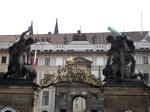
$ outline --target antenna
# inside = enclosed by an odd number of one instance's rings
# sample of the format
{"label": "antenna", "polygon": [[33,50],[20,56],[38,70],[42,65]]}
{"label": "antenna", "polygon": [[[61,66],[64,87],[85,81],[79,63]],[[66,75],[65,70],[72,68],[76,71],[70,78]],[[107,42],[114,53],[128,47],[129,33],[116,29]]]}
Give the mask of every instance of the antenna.
{"label": "antenna", "polygon": [[80,32],[81,30],[81,24],[80,26]]}
{"label": "antenna", "polygon": [[142,12],[141,15],[141,28],[142,32],[141,30],[141,36],[143,33],[143,29],[142,18]]}

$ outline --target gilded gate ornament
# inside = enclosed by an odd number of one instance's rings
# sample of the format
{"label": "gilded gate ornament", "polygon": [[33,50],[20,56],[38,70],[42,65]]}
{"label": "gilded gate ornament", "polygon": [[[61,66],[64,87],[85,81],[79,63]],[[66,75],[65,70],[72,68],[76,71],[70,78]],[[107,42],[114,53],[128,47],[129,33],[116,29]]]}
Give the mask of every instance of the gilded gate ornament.
{"label": "gilded gate ornament", "polygon": [[67,61],[67,66],[66,64],[65,68],[63,68],[57,71],[56,73],[47,75],[44,79],[42,79],[40,83],[43,88],[46,87],[59,83],[68,82],[76,82],[88,84],[94,86],[100,87],[102,85],[102,81],[101,78],[94,77],[96,76],[92,74],[87,74],[84,69],[79,68],[75,65],[75,61],[71,58]]}

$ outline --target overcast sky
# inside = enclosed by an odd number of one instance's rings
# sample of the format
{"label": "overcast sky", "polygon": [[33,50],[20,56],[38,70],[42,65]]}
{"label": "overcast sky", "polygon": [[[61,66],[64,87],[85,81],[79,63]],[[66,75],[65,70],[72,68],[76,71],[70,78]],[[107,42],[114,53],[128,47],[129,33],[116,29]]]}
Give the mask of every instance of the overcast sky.
{"label": "overcast sky", "polygon": [[[150,31],[150,5],[149,0],[0,0],[0,35],[7,35],[20,34],[24,31],[31,25],[31,21],[33,21],[34,34],[37,34],[37,30],[39,34],[46,34],[50,32],[54,33],[55,24],[56,22],[56,18],[58,18],[58,23],[59,33],[76,33],[78,29],[79,30],[81,25],[81,29],[82,33],[108,32],[107,27],[110,26],[121,32],[124,31],[141,31],[143,25],[143,30],[146,31]],[[142,26],[141,23],[141,12],[142,14]]]}

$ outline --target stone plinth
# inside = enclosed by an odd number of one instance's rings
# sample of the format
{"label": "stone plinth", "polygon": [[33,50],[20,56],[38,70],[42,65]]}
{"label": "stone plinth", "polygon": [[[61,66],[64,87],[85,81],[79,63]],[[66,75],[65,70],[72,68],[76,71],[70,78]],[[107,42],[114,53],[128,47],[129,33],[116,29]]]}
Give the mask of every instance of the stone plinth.
{"label": "stone plinth", "polygon": [[37,96],[39,89],[39,88],[36,84],[32,83],[28,84],[30,83],[25,84],[27,83],[15,83],[17,82],[12,83],[8,82],[9,83],[3,82],[5,83],[0,82],[0,110],[5,108],[6,107],[13,108],[11,109],[17,110],[19,110],[15,112],[37,112]]}
{"label": "stone plinth", "polygon": [[[126,112],[124,111],[131,112],[149,112],[148,107],[148,96],[149,88],[147,86],[133,85],[135,86],[127,85],[122,85],[117,86],[104,86],[102,90],[104,94],[104,112]],[[129,111],[126,110],[131,110]]]}

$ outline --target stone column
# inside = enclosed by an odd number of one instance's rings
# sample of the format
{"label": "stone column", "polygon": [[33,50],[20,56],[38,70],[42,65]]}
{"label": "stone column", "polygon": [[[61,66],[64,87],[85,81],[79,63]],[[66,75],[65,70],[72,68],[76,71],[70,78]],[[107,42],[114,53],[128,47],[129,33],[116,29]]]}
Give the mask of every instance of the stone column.
{"label": "stone column", "polygon": [[98,101],[99,99],[98,106],[99,104],[98,108],[98,112],[104,112],[103,109],[103,99],[104,101],[102,93],[99,93],[98,96]]}
{"label": "stone column", "polygon": [[87,107],[86,108],[87,112],[91,112],[91,93],[89,91],[87,94],[87,98],[86,105]]}
{"label": "stone column", "polygon": [[68,103],[67,108],[67,112],[72,112],[73,110],[73,104],[71,94],[72,93],[68,91],[68,96],[67,105]]}
{"label": "stone column", "polygon": [[60,104],[59,106],[60,102],[58,101],[60,101],[59,97],[60,99],[59,91],[59,87],[56,87],[55,100],[55,112],[60,112]]}

